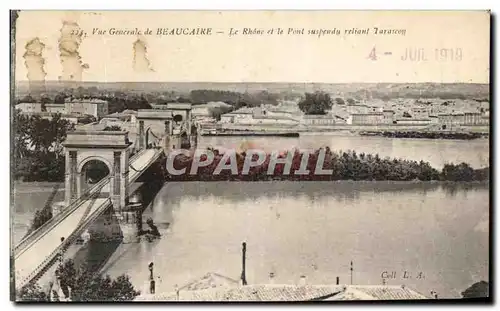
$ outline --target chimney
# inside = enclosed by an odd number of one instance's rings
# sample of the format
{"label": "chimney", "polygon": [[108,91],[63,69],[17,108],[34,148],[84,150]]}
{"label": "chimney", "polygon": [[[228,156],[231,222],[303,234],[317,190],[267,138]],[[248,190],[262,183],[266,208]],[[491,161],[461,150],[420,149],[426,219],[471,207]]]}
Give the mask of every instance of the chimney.
{"label": "chimney", "polygon": [[339,285],[340,281],[339,283],[339,278],[337,275],[336,280],[336,285]]}
{"label": "chimney", "polygon": [[301,286],[305,286],[306,284],[306,277],[305,275],[301,275],[300,278],[300,280],[299,285]]}
{"label": "chimney", "polygon": [[270,272],[269,275],[269,284],[274,284],[274,279],[275,275],[274,272]]}
{"label": "chimney", "polygon": [[242,285],[247,285],[246,276],[246,242],[243,242],[242,245],[242,270],[241,277]]}
{"label": "chimney", "polygon": [[179,300],[180,296],[179,289],[177,284],[175,284],[175,287],[174,287],[176,295],[176,300],[179,301],[180,299]]}

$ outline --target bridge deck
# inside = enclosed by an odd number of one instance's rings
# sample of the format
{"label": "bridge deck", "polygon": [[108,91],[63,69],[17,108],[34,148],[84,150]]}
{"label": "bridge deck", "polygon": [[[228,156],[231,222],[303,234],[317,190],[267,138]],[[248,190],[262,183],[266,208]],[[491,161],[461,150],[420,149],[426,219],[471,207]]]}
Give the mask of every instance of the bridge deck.
{"label": "bridge deck", "polygon": [[[35,236],[32,241],[25,242],[26,246],[16,252],[14,265],[15,269],[16,284],[16,288],[22,287],[38,275],[40,271],[48,265],[63,247],[69,243],[68,238],[69,237],[84,230],[92,221],[111,205],[110,198],[89,198],[78,205],[72,212],[49,227],[42,233]],[[140,152],[130,163],[130,168],[128,177],[131,184],[162,154],[160,150],[152,149],[148,149]],[[108,179],[103,186],[94,190],[93,194],[97,194],[110,183]],[[65,237],[65,241],[61,242],[61,237]]]}

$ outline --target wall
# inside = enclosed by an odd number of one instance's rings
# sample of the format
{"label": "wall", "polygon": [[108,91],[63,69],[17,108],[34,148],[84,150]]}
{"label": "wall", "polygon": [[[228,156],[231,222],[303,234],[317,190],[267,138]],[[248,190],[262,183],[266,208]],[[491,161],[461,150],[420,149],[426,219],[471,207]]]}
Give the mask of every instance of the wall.
{"label": "wall", "polygon": [[63,114],[66,113],[66,109],[65,105],[58,105],[52,104],[50,105],[46,105],[46,111],[48,112],[55,113],[59,113]]}
{"label": "wall", "polygon": [[431,124],[431,120],[422,120],[417,119],[413,120],[411,119],[407,119],[409,120],[396,120],[397,123],[395,124],[408,125],[417,125],[419,124],[424,125]]}
{"label": "wall", "polygon": [[17,110],[18,109],[19,109],[24,112],[41,112],[41,104],[39,103],[20,103],[15,106]]}

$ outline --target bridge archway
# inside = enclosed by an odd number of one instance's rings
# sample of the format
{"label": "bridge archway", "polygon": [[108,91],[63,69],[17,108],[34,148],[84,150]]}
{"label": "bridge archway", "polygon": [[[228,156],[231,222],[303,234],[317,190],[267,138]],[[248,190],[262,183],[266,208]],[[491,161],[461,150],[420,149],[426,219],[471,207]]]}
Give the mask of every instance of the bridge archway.
{"label": "bridge archway", "polygon": [[127,132],[117,131],[76,131],[68,133],[64,143],[66,159],[65,172],[65,204],[69,205],[82,196],[86,170],[87,163],[98,162],[105,166],[109,172],[109,189],[102,189],[103,192],[109,192],[111,200],[115,209],[120,210],[127,205],[128,193],[128,176],[130,145]]}
{"label": "bridge archway", "polygon": [[152,148],[160,145],[161,143],[161,136],[154,133],[156,132],[154,130],[151,126],[147,128],[145,132],[145,145],[146,149]]}
{"label": "bridge archway", "polygon": [[[100,157],[89,157],[81,162],[77,172],[80,179],[80,192],[82,193],[86,191],[87,189],[110,175],[112,167],[107,160]],[[109,189],[104,189],[100,192],[109,192]]]}
{"label": "bridge archway", "polygon": [[177,114],[173,115],[173,120],[176,122],[182,122],[183,120],[183,116],[180,114]]}

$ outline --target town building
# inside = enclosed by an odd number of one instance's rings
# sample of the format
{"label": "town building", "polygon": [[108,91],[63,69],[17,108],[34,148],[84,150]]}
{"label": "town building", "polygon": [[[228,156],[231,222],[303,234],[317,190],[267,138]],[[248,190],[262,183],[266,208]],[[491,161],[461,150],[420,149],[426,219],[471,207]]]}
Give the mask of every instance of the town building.
{"label": "town building", "polygon": [[165,104],[151,104],[149,105],[153,108],[151,109],[160,110],[167,110],[167,105]]}
{"label": "town building", "polygon": [[47,103],[46,105],[45,103],[45,108],[46,112],[56,113],[60,113],[62,114],[66,113],[66,108],[65,104]]}
{"label": "town building", "polygon": [[480,123],[480,125],[489,125],[490,121],[490,119],[489,115],[490,114],[481,116]]}
{"label": "town building", "polygon": [[302,124],[310,126],[320,126],[333,125],[340,122],[338,121],[335,119],[339,119],[336,116],[328,114],[324,115],[304,115],[302,118]]}
{"label": "town building", "polygon": [[464,125],[480,125],[481,123],[481,113],[477,112],[465,112],[464,115]]}
{"label": "town building", "polygon": [[97,99],[68,99],[65,103],[66,109],[66,113],[70,114],[91,115],[99,119],[108,114],[108,102],[103,100]]}
{"label": "town building", "polygon": [[367,105],[363,104],[350,104],[346,105],[346,112],[349,114],[362,114],[369,113],[370,111],[369,107]]}
{"label": "town building", "polygon": [[252,125],[287,125],[289,126],[298,125],[300,121],[298,117],[295,116],[290,112],[277,109],[270,110],[269,108],[265,108],[261,107],[253,108],[244,107],[235,111],[222,115],[220,123],[225,124]]}
{"label": "town building", "polygon": [[437,124],[439,123],[439,119],[438,115],[429,115],[429,119],[431,120],[431,124]]}
{"label": "town building", "polygon": [[31,113],[42,112],[42,105],[39,103],[19,103],[15,105],[15,108],[20,110],[25,113]]}
{"label": "town building", "polygon": [[221,123],[237,123],[242,124],[250,122],[251,119],[253,119],[253,109],[247,107],[243,107],[235,111],[225,114],[221,116]]}
{"label": "town building", "polygon": [[208,104],[202,104],[200,105],[193,105],[192,110],[192,114],[193,118],[197,119],[200,118],[211,117],[211,115],[210,108]]}
{"label": "town building", "polygon": [[454,126],[463,125],[465,122],[465,117],[464,113],[446,113],[442,114],[438,114],[439,122],[439,124],[449,126]]}
{"label": "town building", "polygon": [[397,119],[396,122],[397,125],[425,125],[433,123],[431,122],[433,121],[429,118],[420,118],[422,119],[414,118],[400,118],[402,119]]}
{"label": "town building", "polygon": [[427,118],[429,114],[429,110],[428,107],[424,106],[415,106],[417,107],[413,107],[410,109],[410,113],[412,117],[418,119]]}
{"label": "town building", "polygon": [[239,124],[258,125],[298,125],[299,121],[294,119],[290,117],[282,116],[254,116],[250,119],[245,121],[247,122],[245,123],[241,123]]}
{"label": "town building", "polygon": [[385,109],[381,112],[383,113],[383,123],[386,124],[392,124],[394,120],[395,111],[390,109]]}
{"label": "town building", "polygon": [[357,113],[351,114],[350,119],[350,124],[357,125],[374,125],[383,124],[384,122],[384,114],[382,113],[377,112],[375,113]]}

